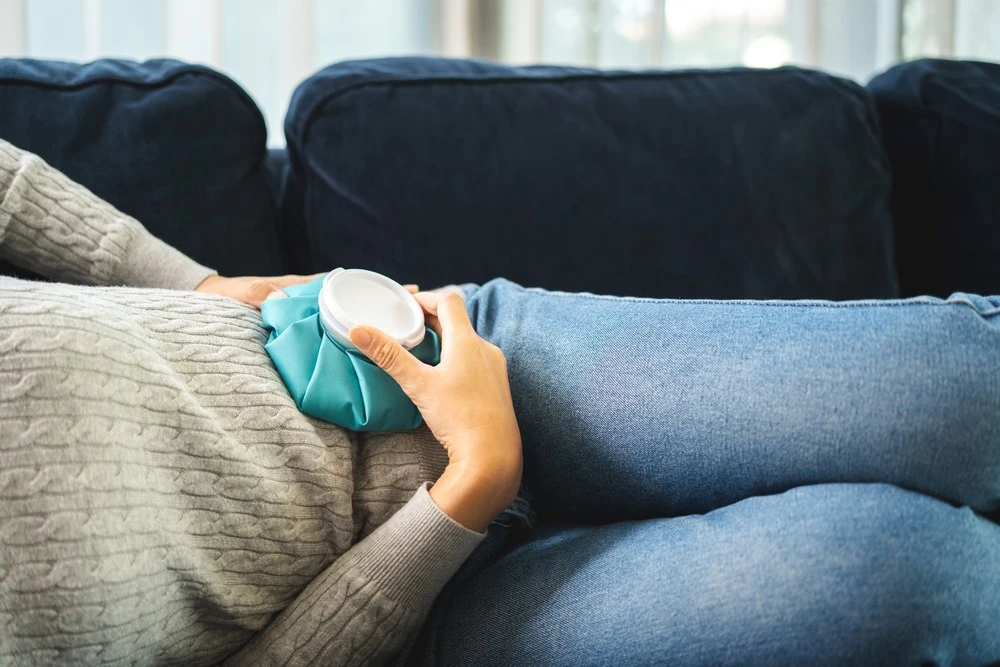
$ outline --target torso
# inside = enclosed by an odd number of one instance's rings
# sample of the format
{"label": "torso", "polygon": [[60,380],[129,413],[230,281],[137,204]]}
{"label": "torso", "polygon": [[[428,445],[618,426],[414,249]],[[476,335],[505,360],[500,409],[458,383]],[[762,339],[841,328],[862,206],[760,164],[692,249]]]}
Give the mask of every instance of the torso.
{"label": "torso", "polygon": [[[376,438],[361,464],[358,435],[300,414],[262,348],[266,335],[256,310],[218,297],[152,290],[81,288],[0,278],[0,543],[0,662],[34,662],[22,650],[47,663],[149,662],[195,664],[214,662],[240,645],[285,607],[305,585],[372,527],[373,513],[382,521],[411,496],[421,469],[414,447],[400,451],[390,438]],[[376,493],[378,508],[366,507],[356,490],[398,485],[397,494]]]}

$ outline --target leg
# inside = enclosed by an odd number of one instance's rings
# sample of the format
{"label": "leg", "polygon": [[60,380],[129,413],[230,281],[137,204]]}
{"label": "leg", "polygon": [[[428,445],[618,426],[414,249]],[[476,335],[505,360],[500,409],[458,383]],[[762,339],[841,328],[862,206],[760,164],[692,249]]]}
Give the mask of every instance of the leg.
{"label": "leg", "polygon": [[1000,659],[1000,634],[995,631],[1000,611],[1000,528],[966,509],[957,509],[935,499],[886,484],[804,486],[777,496],[752,498],[703,516],[618,523],[597,527],[547,526],[483,570],[455,592],[431,619],[438,641],[421,649],[427,665],[532,665],[930,664],[980,665]]}
{"label": "leg", "polygon": [[513,395],[525,446],[525,483],[538,497],[539,511],[565,520],[603,521],[704,512],[747,497],[778,492],[800,485],[833,482],[889,482],[985,511],[1000,507],[1000,298],[966,297],[873,302],[712,302],[603,297],[545,292],[497,279],[470,293],[468,305],[478,333],[501,347],[507,355]]}

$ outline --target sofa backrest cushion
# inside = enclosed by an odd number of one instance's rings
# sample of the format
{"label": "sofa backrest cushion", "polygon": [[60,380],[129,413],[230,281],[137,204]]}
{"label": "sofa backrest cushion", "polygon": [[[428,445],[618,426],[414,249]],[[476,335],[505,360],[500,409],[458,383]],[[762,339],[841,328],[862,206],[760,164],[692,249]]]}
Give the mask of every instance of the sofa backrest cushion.
{"label": "sofa backrest cushion", "polygon": [[262,115],[249,96],[228,78],[207,68],[163,59],[145,62],[102,60],[87,64],[3,59],[0,64],[0,137],[25,150],[31,151],[141,222],[156,235],[200,261],[228,275],[281,273],[287,269],[279,238],[278,211],[265,167],[266,131]]}
{"label": "sofa backrest cushion", "polygon": [[285,216],[299,257],[310,271],[342,266],[374,269],[425,286],[503,276],[530,286],[644,296],[728,298],[818,298],[895,297],[889,206],[889,174],[870,100],[862,88],[843,79],[801,69],[655,72],[610,72],[559,67],[510,67],[477,61],[403,58],[340,63],[323,69],[298,87],[285,120],[291,171]]}
{"label": "sofa backrest cushion", "polygon": [[944,296],[956,291],[1000,295],[1000,64],[935,60],[921,60],[901,64],[874,78],[867,86],[877,105],[894,179],[892,202],[901,289],[905,295],[928,294]]}

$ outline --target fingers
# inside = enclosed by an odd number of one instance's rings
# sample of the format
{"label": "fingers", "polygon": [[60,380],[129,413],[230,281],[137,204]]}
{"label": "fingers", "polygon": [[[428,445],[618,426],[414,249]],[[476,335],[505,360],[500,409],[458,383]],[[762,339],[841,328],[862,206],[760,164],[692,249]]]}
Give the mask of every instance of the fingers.
{"label": "fingers", "polygon": [[428,314],[437,315],[439,305],[444,297],[449,296],[453,298],[458,296],[457,302],[464,311],[465,307],[465,301],[459,293],[449,289],[446,291],[438,291],[420,292],[414,295],[417,300]]}
{"label": "fingers", "polygon": [[439,338],[441,337],[442,331],[440,322],[436,316],[427,314],[425,312],[425,325],[429,327],[438,334]]}
{"label": "fingers", "polygon": [[266,279],[258,279],[250,282],[247,286],[244,295],[237,295],[238,298],[248,304],[259,308],[263,301],[278,295],[283,296],[287,296],[280,289],[278,285]]}
{"label": "fingers", "polygon": [[437,306],[442,294],[437,292],[421,292],[414,294],[415,298],[427,314],[436,316],[437,310]]}
{"label": "fingers", "polygon": [[414,295],[430,320],[432,317],[441,323],[441,328],[445,331],[451,331],[453,335],[457,334],[474,333],[473,329],[466,310],[464,300],[456,292],[421,292]]}
{"label": "fingers", "polygon": [[250,279],[246,289],[245,297],[240,299],[259,308],[264,301],[274,298],[282,298],[288,296],[282,290],[290,286],[308,282],[323,274],[316,274],[310,276],[290,275],[271,277],[249,277],[242,280]]}
{"label": "fingers", "polygon": [[407,284],[403,286],[410,294],[415,294],[420,291],[419,286],[415,284]]}
{"label": "fingers", "polygon": [[283,291],[279,289],[275,288],[264,298],[264,302],[271,299],[282,298],[286,298],[288,295]]}
{"label": "fingers", "polygon": [[433,330],[440,336],[442,332],[440,322],[436,314],[437,304],[437,298],[440,294],[420,292],[414,294],[415,299],[417,300],[424,312],[425,320],[425,324]]}
{"label": "fingers", "polygon": [[436,301],[435,313],[441,324],[443,336],[449,337],[466,336],[475,334],[462,297],[452,291],[439,295]]}
{"label": "fingers", "polygon": [[283,288],[298,284],[307,283],[323,275],[321,272],[316,274],[303,276],[304,275],[287,275],[274,277],[266,279],[267,280],[278,288]]}
{"label": "fingers", "polygon": [[439,335],[441,342],[441,361],[444,362],[477,336],[472,326],[465,308],[465,302],[459,295],[453,292],[440,293],[428,292],[422,292],[414,296],[425,310],[425,322]]}
{"label": "fingers", "polygon": [[414,388],[426,369],[424,365],[389,336],[377,328],[366,326],[355,326],[349,332],[350,339],[371,361],[384,370],[393,378],[408,395]]}

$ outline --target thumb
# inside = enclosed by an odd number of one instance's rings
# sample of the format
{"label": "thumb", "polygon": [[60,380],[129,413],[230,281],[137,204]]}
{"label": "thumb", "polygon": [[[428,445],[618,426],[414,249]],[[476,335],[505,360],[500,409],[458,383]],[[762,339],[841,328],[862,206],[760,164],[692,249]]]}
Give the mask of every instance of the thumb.
{"label": "thumb", "polygon": [[423,364],[390,337],[379,329],[367,326],[355,326],[349,332],[349,336],[354,345],[374,363],[388,373],[405,391],[423,370]]}

